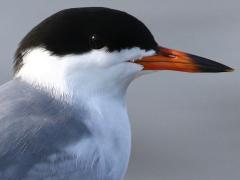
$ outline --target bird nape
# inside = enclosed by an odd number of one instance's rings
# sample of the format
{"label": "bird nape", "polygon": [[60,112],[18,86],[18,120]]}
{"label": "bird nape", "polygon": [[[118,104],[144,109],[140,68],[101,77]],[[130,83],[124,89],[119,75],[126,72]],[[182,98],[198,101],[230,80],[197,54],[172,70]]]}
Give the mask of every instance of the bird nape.
{"label": "bird nape", "polygon": [[85,8],[74,8],[61,11],[47,18],[29,32],[20,43],[15,55],[14,67],[15,75],[13,79],[0,87],[0,180],[51,180],[55,179],[62,180],[119,180],[123,179],[127,169],[131,148],[131,134],[125,96],[128,85],[145,70],[171,70],[189,72],[228,72],[234,69],[222,64],[195,55],[160,47],[147,27],[140,21],[127,13],[117,10],[99,7],[87,7]]}

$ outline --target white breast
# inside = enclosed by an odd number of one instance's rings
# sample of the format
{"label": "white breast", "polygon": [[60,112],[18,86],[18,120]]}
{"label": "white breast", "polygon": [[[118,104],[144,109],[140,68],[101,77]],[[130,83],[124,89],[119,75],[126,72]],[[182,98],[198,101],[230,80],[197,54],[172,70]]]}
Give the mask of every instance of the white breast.
{"label": "white breast", "polygon": [[88,102],[89,107],[91,107],[91,115],[90,119],[87,119],[86,122],[87,126],[92,134],[92,136],[76,143],[66,148],[66,151],[71,154],[76,156],[79,161],[85,162],[85,166],[90,167],[96,167],[100,177],[106,177],[106,179],[117,180],[122,180],[127,168],[130,154],[131,144],[131,137],[130,126],[126,108],[123,100],[117,99],[94,98],[92,102]]}

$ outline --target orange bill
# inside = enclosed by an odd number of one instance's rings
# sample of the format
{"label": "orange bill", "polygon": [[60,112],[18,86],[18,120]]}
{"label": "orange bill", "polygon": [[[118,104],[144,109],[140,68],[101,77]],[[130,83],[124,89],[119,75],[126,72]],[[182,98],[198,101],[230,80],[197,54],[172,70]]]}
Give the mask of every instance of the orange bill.
{"label": "orange bill", "polygon": [[233,71],[233,69],[227,66],[217,62],[201,57],[183,52],[166,48],[160,46],[156,55],[152,56],[145,57],[139,60],[135,61],[135,63],[140,64],[144,66],[144,70],[170,70],[188,72],[228,72]]}

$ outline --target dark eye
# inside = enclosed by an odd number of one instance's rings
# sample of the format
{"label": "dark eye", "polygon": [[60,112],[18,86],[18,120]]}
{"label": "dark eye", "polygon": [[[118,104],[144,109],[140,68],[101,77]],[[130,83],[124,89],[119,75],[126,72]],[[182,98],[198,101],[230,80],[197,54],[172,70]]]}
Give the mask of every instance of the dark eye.
{"label": "dark eye", "polygon": [[103,47],[105,46],[103,45],[105,45],[103,40],[100,36],[96,34],[92,34],[89,39],[89,42],[90,48],[95,49],[99,49]]}

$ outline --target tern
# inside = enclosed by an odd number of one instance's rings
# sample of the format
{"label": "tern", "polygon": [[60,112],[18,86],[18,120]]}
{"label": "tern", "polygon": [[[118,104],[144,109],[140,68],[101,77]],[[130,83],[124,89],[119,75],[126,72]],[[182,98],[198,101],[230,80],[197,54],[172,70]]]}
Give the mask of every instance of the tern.
{"label": "tern", "polygon": [[86,7],[84,8],[74,8],[63,10],[49,17],[36,26],[24,37],[15,53],[14,68],[14,78],[0,87],[0,180],[123,180],[127,169],[131,147],[131,132],[126,103],[126,92],[129,85],[134,79],[142,75],[146,71],[171,70],[187,72],[228,72],[234,69],[211,60],[183,52],[162,47],[158,45],[150,31],[141,21],[125,12],[101,7]]}

